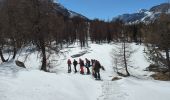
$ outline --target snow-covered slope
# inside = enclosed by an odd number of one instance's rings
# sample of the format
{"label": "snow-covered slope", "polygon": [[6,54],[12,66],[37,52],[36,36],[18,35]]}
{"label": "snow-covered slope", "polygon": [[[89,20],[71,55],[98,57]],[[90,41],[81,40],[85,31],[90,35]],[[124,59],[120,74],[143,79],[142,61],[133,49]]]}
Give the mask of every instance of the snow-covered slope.
{"label": "snow-covered slope", "polygon": [[[136,50],[131,59],[132,63],[130,64],[134,67],[129,67],[129,70],[132,76],[127,78],[123,78],[117,81],[110,81],[112,78],[112,76],[116,76],[112,68],[113,67],[112,62],[111,53],[112,49],[115,49],[116,45],[114,44],[89,44],[89,47],[81,49],[77,44],[69,46],[69,47],[62,50],[64,54],[59,57],[57,56],[54,60],[59,62],[55,63],[52,70],[50,70],[54,73],[48,73],[41,71],[38,69],[40,61],[34,58],[37,56],[36,53],[29,56],[27,62],[26,60],[26,65],[27,69],[23,69],[16,66],[12,61],[9,63],[5,63],[0,65],[0,100],[38,100],[36,99],[43,100],[170,100],[170,82],[156,81],[149,77],[150,73],[143,71],[149,64],[145,58],[143,52],[144,46],[136,45],[133,42],[131,45],[132,49]],[[81,54],[81,53],[85,54],[80,57],[80,58],[84,59],[86,58],[99,60],[106,70],[101,72],[101,76],[104,81],[97,81],[90,75],[82,75],[78,73],[67,73],[67,66],[66,62],[69,57],[72,61],[73,60],[72,56],[76,54]],[[23,56],[19,56],[19,59],[22,60]],[[73,59],[79,60],[79,57]],[[77,68],[79,71],[79,66]]]}
{"label": "snow-covered slope", "polygon": [[113,17],[113,21],[118,20],[118,19],[123,21],[123,22],[131,24],[136,23],[142,22],[147,23],[153,21],[158,18],[160,18],[158,17],[162,14],[160,13],[168,13],[168,9],[170,9],[169,6],[170,8],[170,4],[166,3],[164,3],[153,7],[149,10],[143,9],[139,10],[137,13],[127,14],[123,14],[118,16],[114,18]]}

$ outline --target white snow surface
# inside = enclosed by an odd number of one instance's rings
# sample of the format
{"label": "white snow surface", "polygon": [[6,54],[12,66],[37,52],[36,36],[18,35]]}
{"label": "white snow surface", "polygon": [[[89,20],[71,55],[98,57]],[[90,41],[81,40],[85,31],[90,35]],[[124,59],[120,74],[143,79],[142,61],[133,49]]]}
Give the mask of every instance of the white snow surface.
{"label": "white snow surface", "polygon": [[[89,44],[89,47],[85,48],[81,48],[76,45],[72,45],[68,48],[63,49],[62,52],[66,52],[62,55],[58,56],[53,55],[50,59],[53,59],[53,68],[51,69],[51,73],[44,72],[39,70],[40,62],[41,62],[37,57],[36,52],[30,55],[25,63],[27,70],[16,66],[13,61],[6,63],[2,63],[0,66],[0,100],[170,100],[170,82],[153,80],[150,76],[151,73],[143,70],[150,64],[147,61],[143,52],[145,46],[141,45],[135,45],[135,43],[132,43],[131,46],[136,52],[132,55],[131,59],[131,63],[132,67],[129,67],[129,71],[132,76],[124,78],[122,76],[122,79],[117,81],[111,81],[112,77],[117,75],[113,70],[111,54],[112,49],[115,49],[115,44]],[[73,61],[72,55],[77,54],[81,52],[86,52],[83,56],[74,59],[78,60],[80,58],[84,60],[86,58],[99,60],[101,64],[107,69],[104,71],[101,70],[101,75],[102,81],[97,81],[90,75],[82,75],[78,73],[67,73],[67,59],[71,59]],[[19,56],[18,59],[22,61],[24,56]],[[79,64],[77,68],[79,71]],[[72,68],[73,71],[73,65]]]}

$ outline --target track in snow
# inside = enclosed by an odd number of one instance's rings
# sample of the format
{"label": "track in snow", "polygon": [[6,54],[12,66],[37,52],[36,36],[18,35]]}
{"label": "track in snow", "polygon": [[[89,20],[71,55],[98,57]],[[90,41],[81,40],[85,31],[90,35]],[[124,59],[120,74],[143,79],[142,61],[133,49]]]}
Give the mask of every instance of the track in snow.
{"label": "track in snow", "polygon": [[[125,91],[121,90],[124,88],[120,85],[122,84],[120,84],[115,81],[104,81],[102,85],[102,92],[101,96],[98,96],[100,97],[96,100],[126,100],[126,98],[128,95]],[[126,90],[125,88],[124,90]]]}

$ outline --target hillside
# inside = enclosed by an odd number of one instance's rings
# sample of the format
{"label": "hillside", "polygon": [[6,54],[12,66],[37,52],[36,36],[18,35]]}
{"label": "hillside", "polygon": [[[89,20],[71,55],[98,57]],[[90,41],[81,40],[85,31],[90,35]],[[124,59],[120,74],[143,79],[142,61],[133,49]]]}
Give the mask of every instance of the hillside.
{"label": "hillside", "polygon": [[82,18],[86,20],[90,20],[88,18],[80,14],[66,8],[59,3],[54,3],[56,12],[57,13],[69,18],[78,17]]}
{"label": "hillside", "polygon": [[[39,99],[44,100],[161,100],[159,99],[165,100],[169,100],[170,86],[169,82],[158,81],[154,80],[149,76],[152,73],[144,71],[144,70],[149,64],[145,58],[145,54],[143,52],[144,46],[136,45],[133,42],[131,45],[132,49],[136,50],[131,59],[132,61],[131,65],[134,67],[129,67],[129,70],[132,76],[127,78],[123,78],[117,81],[111,81],[112,77],[117,75],[113,70],[111,54],[110,55],[111,51],[117,46],[114,44],[89,44],[89,47],[81,49],[78,45],[72,45],[62,50],[65,54],[59,57],[55,56],[51,57],[57,61],[53,63],[53,67],[51,70],[52,73],[47,73],[39,70],[40,61],[34,58],[38,56],[36,52],[30,55],[25,63],[27,68],[28,69],[23,69],[16,66],[12,61],[8,63],[4,63],[0,65],[0,100],[35,100]],[[66,64],[68,57],[72,60],[71,56],[82,53],[82,52],[86,53],[82,56],[74,59],[78,59],[80,58],[84,59],[86,58],[99,60],[106,70],[101,72],[101,76],[103,81],[97,81],[90,75],[82,75],[78,73],[67,73],[67,64]],[[18,55],[17,59],[23,60],[23,56]],[[79,66],[76,68],[79,69]]]}

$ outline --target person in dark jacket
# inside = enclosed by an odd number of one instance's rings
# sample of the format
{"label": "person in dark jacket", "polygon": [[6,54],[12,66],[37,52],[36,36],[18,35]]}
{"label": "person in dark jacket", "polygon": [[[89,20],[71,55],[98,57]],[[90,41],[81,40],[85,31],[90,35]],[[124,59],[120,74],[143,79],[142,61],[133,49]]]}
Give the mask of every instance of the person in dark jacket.
{"label": "person in dark jacket", "polygon": [[90,65],[90,61],[86,58],[85,57],[86,62],[87,74],[90,74],[90,68],[89,70]]}
{"label": "person in dark jacket", "polygon": [[75,71],[76,74],[77,71],[76,67],[78,63],[75,59],[74,59],[73,63]]}
{"label": "person in dark jacket", "polygon": [[72,72],[71,71],[71,60],[69,58],[67,62],[68,66],[68,73]]}
{"label": "person in dark jacket", "polygon": [[96,60],[94,63],[94,77],[98,80],[102,79],[100,77],[100,70],[101,66],[100,62]]}

